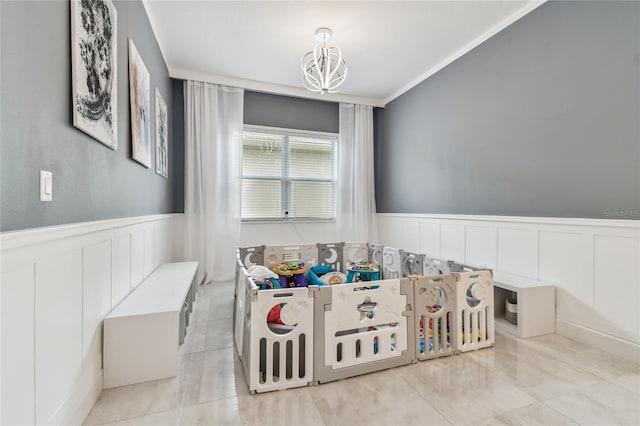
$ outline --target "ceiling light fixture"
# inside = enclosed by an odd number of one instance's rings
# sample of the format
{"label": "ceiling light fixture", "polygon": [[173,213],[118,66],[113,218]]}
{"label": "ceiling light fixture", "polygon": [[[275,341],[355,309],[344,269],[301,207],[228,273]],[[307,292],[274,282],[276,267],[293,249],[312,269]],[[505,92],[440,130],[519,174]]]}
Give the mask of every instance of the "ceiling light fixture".
{"label": "ceiling light fixture", "polygon": [[314,50],[308,52],[302,57],[301,66],[304,73],[304,84],[307,89],[313,92],[326,93],[336,93],[346,78],[347,74],[347,67],[339,48],[335,47],[327,47],[326,44],[332,37],[332,31],[328,28],[318,28],[315,33],[315,38],[322,43],[315,46]]}

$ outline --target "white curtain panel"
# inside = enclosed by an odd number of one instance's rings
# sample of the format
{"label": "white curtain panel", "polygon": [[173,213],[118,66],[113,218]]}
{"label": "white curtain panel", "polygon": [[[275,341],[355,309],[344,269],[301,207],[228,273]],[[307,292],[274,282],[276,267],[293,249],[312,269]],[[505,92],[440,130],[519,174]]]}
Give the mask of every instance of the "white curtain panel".
{"label": "white curtain panel", "polygon": [[186,259],[199,261],[199,279],[222,281],[234,279],[236,250],[239,244],[240,227],[243,107],[243,89],[229,87],[200,82],[188,81],[186,85],[185,107],[186,111],[185,170],[185,215],[186,219],[185,248]]}
{"label": "white curtain panel", "polygon": [[344,241],[357,242],[378,242],[378,234],[376,216],[374,177],[373,114],[372,106],[348,104],[341,103],[339,111],[340,129],[338,152],[338,192],[337,223],[340,234]]}

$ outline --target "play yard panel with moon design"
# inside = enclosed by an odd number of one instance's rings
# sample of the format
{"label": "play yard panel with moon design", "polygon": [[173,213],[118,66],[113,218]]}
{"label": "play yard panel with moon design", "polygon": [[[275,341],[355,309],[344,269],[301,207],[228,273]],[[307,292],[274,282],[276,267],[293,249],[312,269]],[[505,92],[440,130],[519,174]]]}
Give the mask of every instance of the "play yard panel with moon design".
{"label": "play yard panel with moon design", "polygon": [[314,332],[315,338],[314,383],[323,383],[403,365],[409,364],[415,360],[415,353],[413,337],[413,287],[410,279],[391,279],[376,281],[368,281],[319,287],[314,290],[318,293],[315,299],[315,317]]}
{"label": "play yard panel with moon design", "polygon": [[416,356],[419,361],[451,355],[457,352],[455,333],[457,329],[457,312],[456,283],[452,274],[416,277],[414,281],[415,323],[415,336]]}
{"label": "play yard panel with moon design", "polygon": [[456,283],[456,306],[457,312],[456,335],[456,343],[460,352],[464,352],[492,346],[495,342],[494,327],[494,288],[492,270],[479,270],[470,272],[453,272],[452,275]]}
{"label": "play yard panel with moon design", "polygon": [[235,317],[236,348],[241,359],[246,379],[251,393],[286,389],[308,385],[313,379],[313,309],[314,299],[308,287],[260,290],[251,277],[247,273],[243,266],[238,272]]}

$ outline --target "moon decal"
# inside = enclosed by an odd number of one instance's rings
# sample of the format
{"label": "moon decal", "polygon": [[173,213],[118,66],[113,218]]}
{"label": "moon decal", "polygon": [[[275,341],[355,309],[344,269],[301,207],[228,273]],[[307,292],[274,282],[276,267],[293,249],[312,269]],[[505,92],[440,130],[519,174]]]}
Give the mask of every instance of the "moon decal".
{"label": "moon decal", "polygon": [[330,251],[331,255],[331,256],[326,259],[326,262],[330,264],[331,264],[337,261],[338,257],[338,254],[336,250],[332,248],[327,249]]}

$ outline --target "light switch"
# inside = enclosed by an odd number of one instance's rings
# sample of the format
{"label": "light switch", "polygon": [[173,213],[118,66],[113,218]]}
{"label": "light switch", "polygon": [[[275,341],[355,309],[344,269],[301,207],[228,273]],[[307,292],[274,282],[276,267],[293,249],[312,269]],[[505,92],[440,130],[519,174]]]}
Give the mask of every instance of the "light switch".
{"label": "light switch", "polygon": [[40,201],[52,201],[53,186],[52,179],[52,172],[48,171],[40,170]]}

